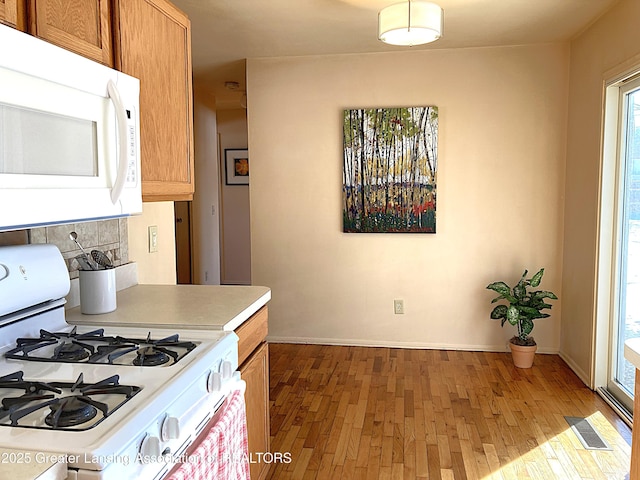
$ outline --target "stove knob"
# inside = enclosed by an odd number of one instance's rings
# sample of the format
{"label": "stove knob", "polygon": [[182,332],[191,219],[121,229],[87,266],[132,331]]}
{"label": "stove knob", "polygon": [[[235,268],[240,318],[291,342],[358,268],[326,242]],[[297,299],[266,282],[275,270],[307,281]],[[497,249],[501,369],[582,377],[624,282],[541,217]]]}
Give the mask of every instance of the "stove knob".
{"label": "stove knob", "polygon": [[232,377],[233,371],[232,363],[229,361],[224,361],[222,365],[222,373],[223,379],[229,379]]}
{"label": "stove knob", "polygon": [[161,437],[162,441],[166,442],[166,441],[179,438],[180,434],[180,425],[178,417],[167,416],[164,420],[161,427]]}
{"label": "stove knob", "polygon": [[5,265],[1,264],[0,265],[0,280],[2,280],[8,276],[9,275],[9,271],[7,267]]}
{"label": "stove knob", "polygon": [[211,371],[207,379],[207,390],[209,393],[218,392],[222,389],[222,376],[219,372],[215,372]]}
{"label": "stove knob", "polygon": [[141,445],[140,449],[140,453],[142,457],[156,457],[160,456],[161,452],[160,447],[160,442],[159,438],[155,436],[147,435],[144,439]]}

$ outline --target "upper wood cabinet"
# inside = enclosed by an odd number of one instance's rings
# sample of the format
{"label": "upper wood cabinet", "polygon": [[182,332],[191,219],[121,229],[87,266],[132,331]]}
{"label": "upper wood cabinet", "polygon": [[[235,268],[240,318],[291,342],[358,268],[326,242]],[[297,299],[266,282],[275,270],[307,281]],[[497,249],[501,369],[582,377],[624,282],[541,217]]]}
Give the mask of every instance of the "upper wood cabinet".
{"label": "upper wood cabinet", "polygon": [[24,31],[26,28],[26,23],[25,0],[0,0],[0,23],[2,23]]}
{"label": "upper wood cabinet", "polygon": [[194,190],[193,121],[191,50],[191,29],[188,17],[166,0],[114,0],[115,22],[116,68],[139,79],[141,83],[140,104],[140,123],[142,176],[143,201],[178,200],[192,200]]}
{"label": "upper wood cabinet", "polygon": [[113,57],[110,0],[28,0],[29,33],[64,48],[111,67],[113,67]]}
{"label": "upper wood cabinet", "polygon": [[144,201],[178,200],[193,200],[194,185],[193,120],[191,46],[191,29],[188,17],[167,0],[0,0],[0,22],[8,24],[66,49],[97,61],[140,79],[140,123],[142,192]]}

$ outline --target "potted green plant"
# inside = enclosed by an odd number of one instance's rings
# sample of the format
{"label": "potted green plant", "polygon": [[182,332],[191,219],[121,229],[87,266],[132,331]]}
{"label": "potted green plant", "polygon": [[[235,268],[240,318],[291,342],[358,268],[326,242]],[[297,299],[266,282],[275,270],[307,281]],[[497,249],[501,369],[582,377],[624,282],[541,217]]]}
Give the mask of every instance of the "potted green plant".
{"label": "potted green plant", "polygon": [[500,295],[493,299],[492,304],[505,299],[508,304],[501,304],[496,306],[491,313],[491,319],[501,320],[501,327],[507,322],[517,327],[517,333],[509,343],[516,368],[531,368],[537,345],[534,339],[530,335],[534,327],[534,320],[551,316],[541,310],[549,309],[553,306],[547,303],[545,299],[557,300],[557,296],[550,291],[540,290],[533,291],[532,288],[536,288],[540,285],[544,272],[544,267],[529,279],[526,278],[528,271],[525,270],[520,280],[514,287],[510,287],[504,282],[496,282],[489,284],[486,288],[496,292]]}

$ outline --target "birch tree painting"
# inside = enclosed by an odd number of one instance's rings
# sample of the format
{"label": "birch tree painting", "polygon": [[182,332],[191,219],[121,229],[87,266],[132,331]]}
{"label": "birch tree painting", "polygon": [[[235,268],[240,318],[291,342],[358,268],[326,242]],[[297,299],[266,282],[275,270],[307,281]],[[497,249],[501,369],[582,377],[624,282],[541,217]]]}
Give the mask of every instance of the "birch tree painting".
{"label": "birch tree painting", "polygon": [[381,233],[436,233],[436,180],[437,164],[438,108],[434,106],[426,107],[344,110],[343,227],[344,232]]}

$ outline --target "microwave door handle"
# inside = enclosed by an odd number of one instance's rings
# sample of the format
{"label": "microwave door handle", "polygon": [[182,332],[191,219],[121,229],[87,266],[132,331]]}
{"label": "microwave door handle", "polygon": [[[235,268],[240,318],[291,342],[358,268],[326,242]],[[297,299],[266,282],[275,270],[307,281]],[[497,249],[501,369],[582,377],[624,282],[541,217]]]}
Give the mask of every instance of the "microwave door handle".
{"label": "microwave door handle", "polygon": [[109,96],[114,105],[115,109],[117,123],[119,144],[118,147],[118,160],[116,180],[111,190],[111,200],[114,205],[118,202],[125,184],[127,169],[127,120],[126,111],[122,102],[118,89],[113,81],[109,80],[107,86]]}

